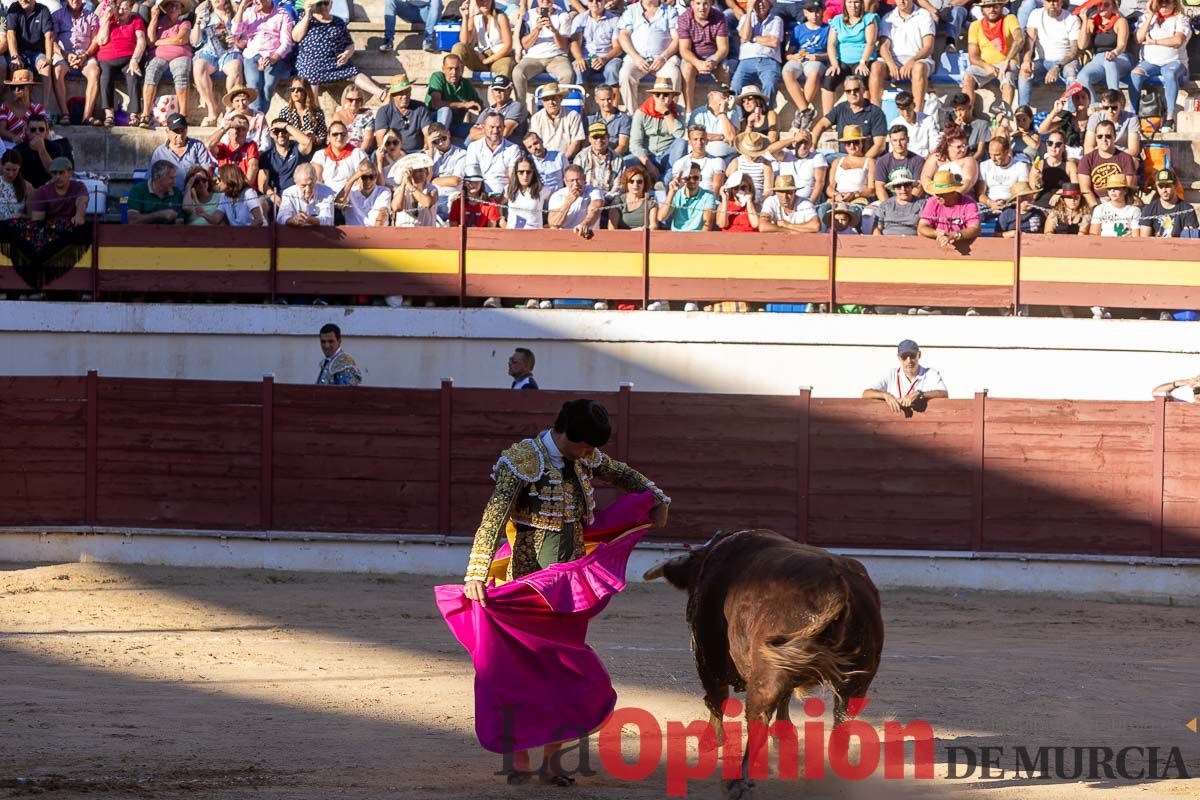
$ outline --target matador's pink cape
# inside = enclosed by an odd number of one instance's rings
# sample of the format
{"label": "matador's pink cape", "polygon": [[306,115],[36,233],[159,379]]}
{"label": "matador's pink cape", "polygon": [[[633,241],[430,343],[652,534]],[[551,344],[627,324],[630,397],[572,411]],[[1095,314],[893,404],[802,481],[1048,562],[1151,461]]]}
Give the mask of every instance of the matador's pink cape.
{"label": "matador's pink cape", "polygon": [[[627,495],[598,513],[585,533],[586,540],[602,542],[582,558],[566,563],[556,564],[499,586],[488,585],[486,607],[465,598],[463,584],[435,586],[436,602],[452,633],[471,655],[476,670],[475,689],[476,732],[481,745],[489,751],[504,753],[580,737],[599,728],[615,708],[616,693],[601,659],[585,642],[589,621],[604,610],[611,598],[625,587],[626,564],[632,550],[643,535],[654,500],[652,492]],[[498,559],[509,553],[506,543],[497,554]]]}

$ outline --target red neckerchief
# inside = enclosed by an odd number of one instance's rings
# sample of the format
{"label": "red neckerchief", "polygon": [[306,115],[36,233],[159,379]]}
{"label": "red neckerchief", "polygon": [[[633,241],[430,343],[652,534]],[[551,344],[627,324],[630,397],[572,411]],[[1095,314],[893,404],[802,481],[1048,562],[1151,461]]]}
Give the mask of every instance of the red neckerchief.
{"label": "red neckerchief", "polygon": [[1114,28],[1116,23],[1122,16],[1118,13],[1112,14],[1106,25],[1103,12],[1099,12],[1091,18],[1096,33],[1106,33],[1110,31]]}
{"label": "red neckerchief", "polygon": [[[666,116],[667,114],[657,112],[655,108],[653,97],[650,97],[638,108],[644,113],[651,117],[660,119]],[[672,99],[669,104],[667,113],[674,117],[677,116],[676,100]]]}
{"label": "red neckerchief", "polygon": [[1005,53],[1007,48],[1004,31],[1006,16],[1001,16],[995,23],[991,23],[985,18],[981,18],[981,29],[984,36],[991,42],[993,46],[998,52]]}
{"label": "red neckerchief", "polygon": [[1174,13],[1165,16],[1160,13],[1156,12],[1155,16],[1156,16],[1158,26],[1162,26],[1166,20],[1176,15]]}
{"label": "red neckerchief", "polygon": [[325,155],[331,160],[335,162],[339,162],[350,156],[356,148],[352,147],[347,147],[344,152],[344,154],[340,156],[335,154],[332,149],[331,145],[324,148]]}

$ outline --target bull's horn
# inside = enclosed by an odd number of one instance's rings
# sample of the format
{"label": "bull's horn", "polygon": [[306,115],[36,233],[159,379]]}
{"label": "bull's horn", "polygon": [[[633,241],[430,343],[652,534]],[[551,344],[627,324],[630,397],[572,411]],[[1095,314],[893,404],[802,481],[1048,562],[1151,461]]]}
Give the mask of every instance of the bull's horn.
{"label": "bull's horn", "polygon": [[663,570],[664,564],[661,563],[648,570],[643,574],[643,581],[652,581],[657,579],[663,577]]}

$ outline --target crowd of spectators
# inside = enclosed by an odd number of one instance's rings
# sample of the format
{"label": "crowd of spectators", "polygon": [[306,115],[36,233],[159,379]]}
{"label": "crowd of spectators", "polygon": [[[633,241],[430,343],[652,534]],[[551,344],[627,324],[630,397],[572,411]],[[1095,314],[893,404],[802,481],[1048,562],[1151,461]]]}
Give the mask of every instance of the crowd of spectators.
{"label": "crowd of spectators", "polygon": [[[64,162],[75,169],[71,125],[161,127],[163,138],[122,207],[129,224],[351,226],[560,228],[590,237],[598,228],[783,233],[837,230],[842,235],[917,236],[960,249],[978,237],[1027,233],[1169,237],[1194,234],[1198,222],[1177,175],[1146,146],[1154,135],[1175,126],[1179,86],[1187,76],[1191,21],[1178,0],[1089,0],[1073,8],[1058,0],[803,0],[799,2],[620,0],[464,0],[458,42],[443,57],[421,100],[404,71],[379,84],[355,67],[355,40],[327,0],[66,0],[53,12],[39,0],[16,0],[7,9],[0,49],[5,92],[0,109],[0,219],[35,218],[64,201],[44,195]],[[396,16],[425,26],[424,49],[436,50],[432,29],[445,10],[440,0],[387,0],[383,51],[393,49]],[[966,64],[957,86],[938,82],[939,69],[958,51]],[[204,138],[190,134],[191,85],[196,86]],[[317,100],[321,86],[336,89],[340,104],[328,115]],[[1032,106],[1034,87],[1056,86],[1057,99]],[[68,98],[67,77],[84,79],[84,98]],[[978,92],[987,86],[998,93],[984,115]],[[124,85],[124,108],[113,91]]]}

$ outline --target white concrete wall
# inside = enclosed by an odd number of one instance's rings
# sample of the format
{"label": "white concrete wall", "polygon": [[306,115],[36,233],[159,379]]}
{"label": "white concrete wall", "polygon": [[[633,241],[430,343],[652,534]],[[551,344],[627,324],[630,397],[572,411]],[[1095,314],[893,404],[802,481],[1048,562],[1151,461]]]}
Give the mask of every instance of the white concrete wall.
{"label": "white concrete wall", "polygon": [[1196,327],[1177,322],[1022,318],[628,312],[285,307],[277,306],[80,304],[0,302],[0,375],[75,375],[94,367],[107,376],[255,380],[268,372],[284,383],[314,382],[321,357],[315,332],[326,321],[341,325],[346,347],[365,369],[369,385],[433,388],[444,375],[467,387],[507,387],[506,358],[516,344],[532,347],[538,356],[537,378],[543,387],[585,391],[613,389],[622,381],[633,381],[637,390],[791,394],[801,385],[813,385],[815,396],[857,396],[867,383],[895,364],[895,344],[902,338],[915,338],[924,350],[924,363],[941,369],[953,396],[966,397],[986,386],[995,397],[1141,400],[1159,383],[1200,372]]}
{"label": "white concrete wall", "polygon": [[[462,539],[427,536],[326,535],[273,532],[269,534],[97,529],[62,530],[14,529],[0,531],[0,562],[39,563],[89,562],[387,574],[406,573],[444,577],[447,583],[461,581],[470,546]],[[834,549],[861,560],[879,588],[909,587],[1076,595],[1200,606],[1200,560],[1005,554],[989,553],[864,550]],[[630,581],[641,581],[644,571],[681,551],[677,545],[640,544],[631,556],[626,575]]]}

